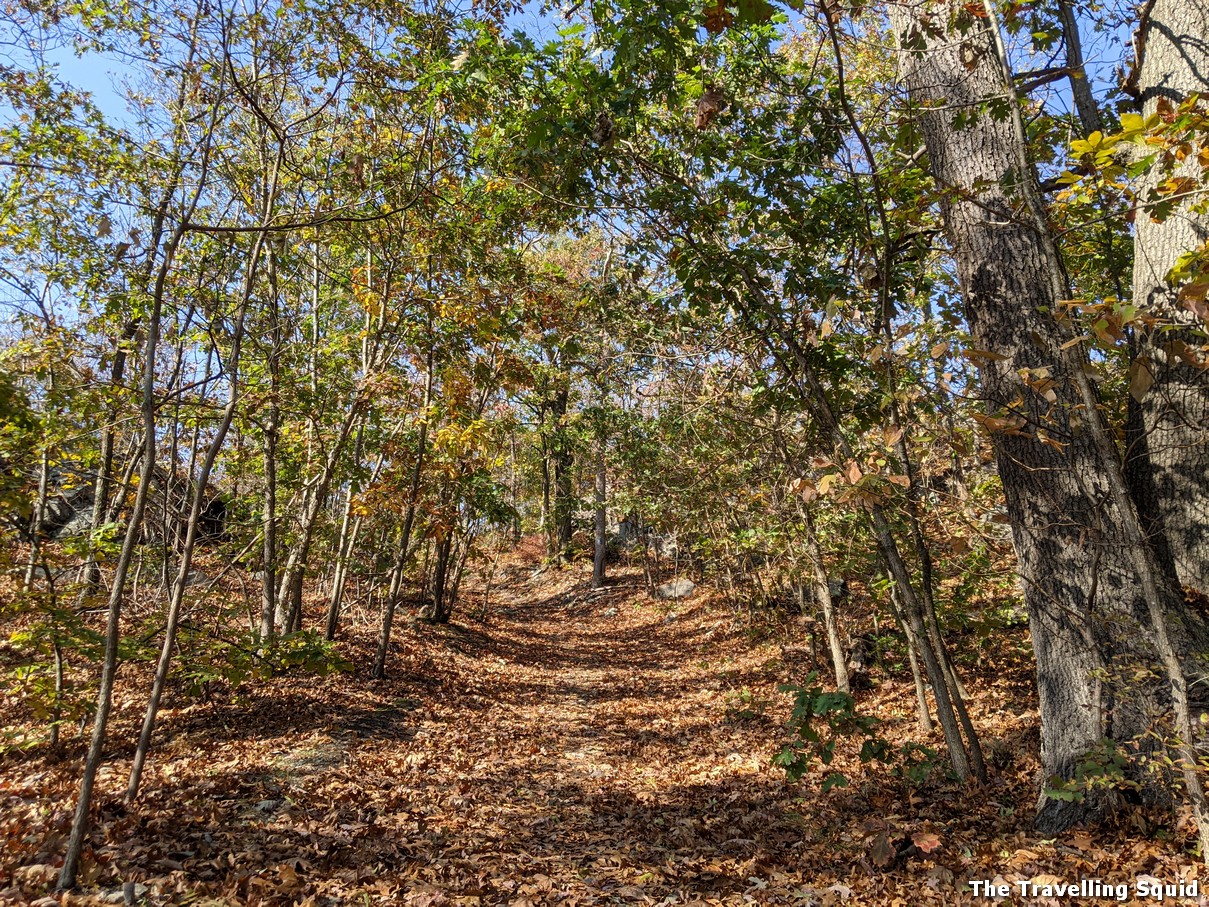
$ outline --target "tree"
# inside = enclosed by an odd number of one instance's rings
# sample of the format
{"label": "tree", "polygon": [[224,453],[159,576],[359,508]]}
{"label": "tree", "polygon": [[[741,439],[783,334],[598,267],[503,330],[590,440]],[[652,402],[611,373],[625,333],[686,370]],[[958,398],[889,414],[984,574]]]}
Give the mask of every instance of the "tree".
{"label": "tree", "polygon": [[[1138,182],[1134,253],[1133,302],[1150,324],[1139,328],[1132,368],[1137,377],[1131,415],[1128,466],[1133,493],[1160,558],[1185,587],[1209,591],[1209,371],[1195,352],[1205,344],[1204,274],[1203,259],[1209,237],[1209,216],[1191,188],[1203,179],[1195,150],[1204,148],[1204,137],[1179,131],[1165,144],[1144,147],[1139,156],[1149,153],[1157,158]],[[1138,31],[1132,83],[1144,120],[1160,119],[1168,123],[1187,113],[1196,93],[1205,91],[1209,60],[1209,5],[1199,0],[1159,0],[1146,6]]]}
{"label": "tree", "polygon": [[[1042,724],[1042,763],[1050,777],[1071,778],[1076,763],[1106,736],[1125,745],[1144,745],[1155,698],[1178,707],[1187,687],[1165,644],[1166,620],[1184,611],[1172,578],[1157,566],[1138,530],[1139,518],[1124,489],[1119,452],[1112,446],[1082,349],[1059,308],[1069,295],[1059,253],[1040,204],[1036,177],[1027,159],[1026,138],[992,9],[962,9],[954,16],[920,1],[890,8],[904,76],[935,178],[942,191],[942,206],[961,285],[966,315],[982,361],[980,390],[988,410],[983,424],[991,431],[1021,571],[1036,655]],[[1105,807],[1103,796],[1092,793],[1080,802],[1041,797],[1038,826],[1056,832]],[[1140,667],[1166,674],[1170,689],[1133,679]],[[1194,769],[1186,764],[1185,780],[1195,781]],[[1176,730],[1187,741],[1189,727]]]}

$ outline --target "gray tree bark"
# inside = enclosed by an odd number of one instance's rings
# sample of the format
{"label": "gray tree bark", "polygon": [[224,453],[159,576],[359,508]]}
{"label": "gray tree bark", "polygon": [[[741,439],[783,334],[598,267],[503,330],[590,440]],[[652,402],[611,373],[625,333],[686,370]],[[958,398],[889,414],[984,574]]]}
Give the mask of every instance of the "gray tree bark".
{"label": "gray tree bark", "polygon": [[841,638],[838,618],[831,593],[830,582],[822,549],[811,514],[804,506],[798,505],[805,529],[804,540],[814,579],[815,599],[821,607],[830,655],[836,682],[836,689],[845,693],[850,693],[850,679],[847,666],[847,659]]}
{"label": "gray tree bark", "polygon": [[1087,136],[1096,131],[1102,130],[1102,119],[1087,76],[1078,21],[1072,0],[1058,0],[1059,19],[1062,25],[1066,56],[1066,66],[1072,97],[1083,134]]}
{"label": "gray tree bark", "polygon": [[[1154,380],[1142,400],[1132,405],[1128,469],[1131,490],[1159,556],[1184,585],[1209,593],[1209,370],[1189,363],[1177,353],[1180,344],[1198,347],[1205,343],[1204,322],[1179,301],[1179,289],[1166,279],[1181,254],[1198,248],[1209,238],[1209,218],[1181,204],[1162,221],[1153,219],[1144,204],[1152,188],[1173,174],[1157,165],[1139,181],[1140,206],[1135,221],[1133,293],[1136,306],[1170,326],[1147,330],[1138,335],[1134,368],[1146,370]],[[1143,116],[1154,114],[1163,99],[1176,108],[1193,92],[1209,92],[1209,3],[1204,0],[1156,0],[1139,28],[1136,80]],[[1195,153],[1175,169],[1175,174],[1202,179]]]}

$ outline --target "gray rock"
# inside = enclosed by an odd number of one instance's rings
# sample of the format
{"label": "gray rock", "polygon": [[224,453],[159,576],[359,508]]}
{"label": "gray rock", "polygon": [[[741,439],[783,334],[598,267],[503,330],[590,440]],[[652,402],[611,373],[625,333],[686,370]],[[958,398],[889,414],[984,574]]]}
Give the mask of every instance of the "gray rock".
{"label": "gray rock", "polygon": [[210,582],[209,576],[199,571],[190,571],[186,578],[186,586],[191,586],[204,585]]}
{"label": "gray rock", "polygon": [[696,584],[687,578],[678,578],[655,588],[655,596],[660,599],[678,599],[687,597],[695,592]]}
{"label": "gray rock", "polygon": [[618,611],[616,607],[609,607],[602,612],[602,616],[607,617],[613,617],[617,615]]}

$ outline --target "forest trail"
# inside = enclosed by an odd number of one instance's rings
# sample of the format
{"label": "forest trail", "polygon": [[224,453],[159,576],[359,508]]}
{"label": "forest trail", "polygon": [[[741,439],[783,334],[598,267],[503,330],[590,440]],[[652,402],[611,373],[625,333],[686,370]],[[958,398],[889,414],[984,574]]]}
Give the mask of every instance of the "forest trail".
{"label": "forest trail", "polygon": [[[817,770],[793,785],[769,762],[784,736],[790,701],[776,686],[810,671],[801,628],[759,628],[702,592],[678,603],[650,599],[638,571],[619,571],[604,590],[590,591],[583,565],[540,573],[513,561],[482,609],[483,589],[467,588],[453,625],[433,626],[399,621],[386,681],[366,682],[373,641],[372,612],[349,614],[349,638],[339,644],[356,669],[326,676],[287,674],[249,688],[216,688],[208,701],[172,696],[140,801],[128,808],[120,802],[146,678],[127,670],[118,693],[114,751],[100,772],[99,813],[81,879],[90,894],[70,894],[72,905],[122,902],[122,883],[137,883],[135,902],[153,904],[295,904],[515,905],[698,904],[893,905],[974,903],[962,884],[970,878],[1117,877],[1142,871],[1173,878],[1186,868],[1144,840],[1076,834],[1058,842],[1038,840],[1023,809],[1037,765],[1024,744],[1037,713],[1013,712],[1012,702],[1027,701],[1028,661],[1003,661],[973,680],[975,720],[1015,736],[1016,761],[974,795],[939,777],[915,797],[885,768],[863,768],[842,751],[833,765],[850,774],[851,788],[820,793]],[[65,760],[0,764],[0,833],[12,887],[0,891],[0,903],[34,903],[50,884],[67,829],[78,753]],[[892,741],[919,739],[912,718],[909,673],[879,670],[860,707],[882,717],[881,731]],[[909,848],[918,835],[931,838],[931,853]]]}
{"label": "forest trail", "polygon": [[[580,573],[534,577],[516,566],[496,596],[487,627],[441,629],[445,651],[464,664],[459,698],[445,702],[419,724],[403,758],[383,765],[375,779],[406,801],[415,827],[425,829],[437,860],[448,860],[445,877],[430,880],[435,904],[462,894],[482,897],[485,903],[684,903],[711,896],[740,904],[772,886],[791,903],[804,900],[785,869],[803,840],[801,815],[785,808],[786,784],[768,764],[775,735],[769,718],[741,708],[743,695],[720,677],[731,660],[722,645],[731,634],[731,615],[707,614],[697,602],[651,602],[632,572],[599,591],[588,591]],[[426,859],[419,876],[433,871]]]}

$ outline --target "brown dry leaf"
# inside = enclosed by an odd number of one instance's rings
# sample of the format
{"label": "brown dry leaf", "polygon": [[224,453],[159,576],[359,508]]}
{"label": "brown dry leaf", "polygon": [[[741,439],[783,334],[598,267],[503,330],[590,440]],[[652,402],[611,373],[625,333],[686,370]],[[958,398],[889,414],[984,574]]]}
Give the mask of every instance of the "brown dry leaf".
{"label": "brown dry leaf", "polygon": [[[707,87],[704,93],[697,101],[694,120],[694,127],[699,130],[707,129],[720,114],[725,110],[728,105],[725,95],[719,87],[712,85]],[[825,323],[823,337],[827,336]]]}
{"label": "brown dry leaf", "polygon": [[889,866],[894,860],[896,856],[896,851],[887,834],[883,831],[874,840],[869,849],[869,855],[874,865],[883,868]]}
{"label": "brown dry leaf", "polygon": [[1039,859],[1039,854],[1035,851],[1024,848],[1020,848],[1014,852],[1008,861],[1008,865],[1014,868],[1020,867],[1029,863],[1034,862]]}
{"label": "brown dry leaf", "polygon": [[733,21],[733,15],[727,8],[726,0],[714,0],[714,2],[707,3],[703,10],[705,18],[704,24],[707,31],[711,34],[717,35],[726,29]]}
{"label": "brown dry leaf", "polygon": [[851,460],[846,464],[845,471],[845,476],[848,482],[855,485],[862,479],[863,473],[855,460]]}
{"label": "brown dry leaf", "polygon": [[1129,393],[1137,402],[1142,402],[1154,382],[1154,377],[1144,357],[1140,357],[1130,364],[1129,372],[1130,376]]}
{"label": "brown dry leaf", "polygon": [[1089,834],[1085,832],[1080,832],[1073,835],[1070,840],[1070,845],[1081,850],[1090,851],[1094,848],[1094,844],[1093,840]]}
{"label": "brown dry leaf", "polygon": [[[180,701],[170,717],[181,745],[158,749],[140,802],[120,812],[102,800],[95,840],[96,891],[119,890],[126,868],[166,902],[217,904],[340,904],[675,903],[950,903],[959,880],[1049,872],[1066,879],[1084,873],[1099,844],[1114,873],[1175,877],[1186,841],[1156,842],[1131,829],[1079,833],[1062,851],[1042,842],[1018,812],[1005,816],[1002,806],[1032,802],[1037,712],[1004,706],[1034,700],[1035,678],[1024,627],[1013,629],[1012,645],[986,649],[966,680],[987,735],[1005,742],[1011,760],[992,796],[979,797],[946,782],[910,793],[883,766],[862,767],[854,751],[837,750],[833,768],[868,782],[818,796],[818,775],[790,785],[768,763],[790,706],[777,684],[804,677],[811,659],[797,621],[754,641],[749,617],[703,587],[671,620],[650,602],[641,565],[614,565],[605,591],[588,596],[586,564],[540,569],[545,547],[538,539],[532,559],[502,557],[486,621],[460,616],[447,628],[401,624],[397,672],[372,684],[362,675],[290,675],[249,685],[238,700],[220,695],[208,703]],[[48,761],[36,755],[0,762],[0,878],[29,878],[48,887],[22,886],[21,903],[41,897],[52,883],[64,816],[44,804],[73,802],[78,760]],[[873,669],[875,685],[859,693],[860,710],[885,720],[880,730],[895,747],[919,736],[903,705],[913,695],[910,672]],[[135,663],[120,674],[116,700],[134,703],[118,715],[121,733],[137,735],[138,703],[150,674]],[[369,612],[339,644],[360,665],[372,657],[377,629]],[[872,595],[854,576],[848,613],[856,630],[871,628]],[[894,866],[905,834],[922,854],[947,855],[943,871],[930,860],[911,861],[895,872],[869,872]],[[307,621],[321,621],[327,597],[307,591]],[[953,546],[968,542],[957,524],[930,527]],[[995,571],[1010,571],[1008,552],[990,549]],[[822,481],[846,482],[849,463]],[[101,782],[117,791],[125,781],[116,772]],[[483,587],[470,585],[467,600],[479,602]],[[164,858],[184,867],[164,876]]]}

